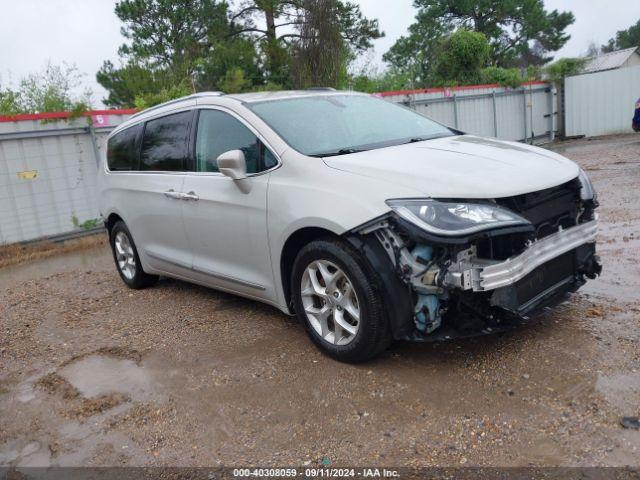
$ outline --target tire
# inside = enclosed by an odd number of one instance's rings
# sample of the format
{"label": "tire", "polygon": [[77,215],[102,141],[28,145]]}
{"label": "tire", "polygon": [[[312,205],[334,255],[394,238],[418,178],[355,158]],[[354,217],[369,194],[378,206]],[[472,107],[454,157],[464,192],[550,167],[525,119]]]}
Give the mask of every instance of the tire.
{"label": "tire", "polygon": [[293,265],[291,281],[294,308],[311,339],[321,350],[331,357],[343,362],[356,363],[368,360],[383,352],[390,343],[389,324],[382,301],[384,293],[376,274],[365,259],[347,243],[337,239],[323,239],[310,242],[298,254]]}
{"label": "tire", "polygon": [[[142,267],[136,247],[132,237],[127,227],[123,221],[117,221],[109,232],[109,239],[116,268],[121,278],[126,285],[133,289],[142,289],[154,285],[160,278],[156,275],[152,275],[145,273]],[[125,265],[122,264],[124,260]]]}

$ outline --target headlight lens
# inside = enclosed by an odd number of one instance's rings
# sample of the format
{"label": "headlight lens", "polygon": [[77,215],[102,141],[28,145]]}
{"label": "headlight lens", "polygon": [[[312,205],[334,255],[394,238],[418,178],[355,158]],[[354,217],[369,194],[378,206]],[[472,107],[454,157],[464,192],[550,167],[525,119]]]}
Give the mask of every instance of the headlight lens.
{"label": "headlight lens", "polygon": [[579,179],[581,185],[581,189],[580,196],[583,201],[592,200],[597,200],[597,195],[593,186],[589,178],[584,170],[580,168]]}
{"label": "headlight lens", "polygon": [[386,202],[400,217],[429,232],[437,235],[448,236],[464,235],[494,228],[517,225],[526,225],[530,223],[522,217],[506,209],[495,205],[476,203],[446,202],[427,199],[399,199]]}

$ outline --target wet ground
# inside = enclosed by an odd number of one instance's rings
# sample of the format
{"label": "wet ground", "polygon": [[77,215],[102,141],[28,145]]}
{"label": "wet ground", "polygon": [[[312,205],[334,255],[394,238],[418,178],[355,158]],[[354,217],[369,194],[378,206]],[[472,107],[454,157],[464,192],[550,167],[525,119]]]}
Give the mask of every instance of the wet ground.
{"label": "wet ground", "polygon": [[314,348],[297,322],[270,307],[174,280],[162,280],[157,287],[142,291],[127,290],[116,274],[108,251],[98,249],[0,270],[0,465],[169,465],[173,466],[308,465],[329,461],[332,465],[441,466],[528,466],[640,465],[640,431],[622,427],[620,417],[640,414],[640,136],[625,136],[565,143],[554,147],[586,168],[600,194],[602,227],[599,248],[605,268],[602,276],[536,324],[502,335],[434,345],[397,345],[379,359],[360,366],[340,364],[325,357]]}

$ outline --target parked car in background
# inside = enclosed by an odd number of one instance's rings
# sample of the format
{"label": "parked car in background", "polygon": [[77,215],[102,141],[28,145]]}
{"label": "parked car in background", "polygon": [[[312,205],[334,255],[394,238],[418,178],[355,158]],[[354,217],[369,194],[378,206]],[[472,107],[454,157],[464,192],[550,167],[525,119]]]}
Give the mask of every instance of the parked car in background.
{"label": "parked car in background", "polygon": [[154,284],[160,275],[182,279],[265,302],[300,318],[314,344],[341,361],[363,361],[380,353],[394,340],[430,341],[499,331],[515,326],[574,291],[602,270],[595,252],[597,198],[587,175],[568,159],[541,148],[462,134],[405,108],[368,95],[325,90],[238,94],[200,93],[146,110],[116,128],[109,137],[107,159],[100,171],[100,203],[118,271],[124,282],[134,289]]}

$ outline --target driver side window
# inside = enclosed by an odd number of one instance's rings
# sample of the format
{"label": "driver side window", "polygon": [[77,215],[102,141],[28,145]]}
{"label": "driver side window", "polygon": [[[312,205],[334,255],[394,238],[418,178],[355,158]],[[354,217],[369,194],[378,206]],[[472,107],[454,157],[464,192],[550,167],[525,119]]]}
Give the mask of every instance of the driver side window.
{"label": "driver side window", "polygon": [[196,172],[219,172],[216,160],[219,155],[230,150],[241,150],[244,154],[247,166],[247,173],[256,173],[262,170],[261,166],[263,154],[263,147],[257,136],[238,120],[230,114],[217,110],[200,109],[197,129],[195,154],[196,158]]}

